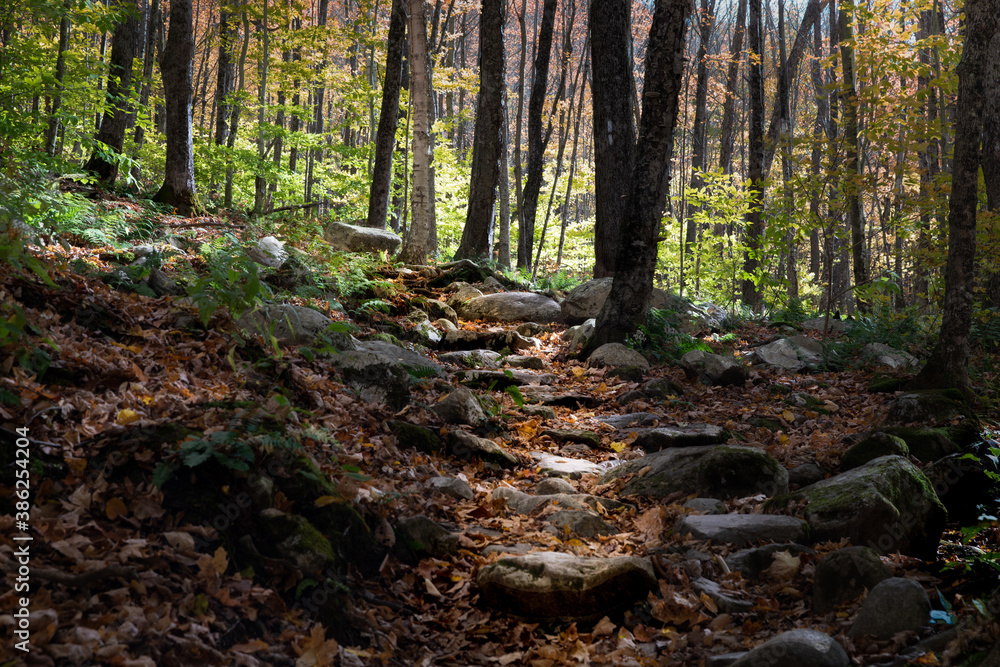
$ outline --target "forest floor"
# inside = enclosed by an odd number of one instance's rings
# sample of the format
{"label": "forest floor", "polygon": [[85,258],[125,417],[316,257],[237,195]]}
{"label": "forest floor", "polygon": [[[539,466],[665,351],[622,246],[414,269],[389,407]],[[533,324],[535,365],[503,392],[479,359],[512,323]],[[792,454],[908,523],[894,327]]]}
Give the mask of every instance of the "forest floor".
{"label": "forest floor", "polygon": [[[0,596],[0,665],[510,665],[703,665],[711,656],[748,649],[783,631],[806,626],[836,637],[856,664],[890,664],[901,650],[931,636],[944,636],[911,664],[959,664],[990,649],[1000,635],[1000,624],[982,611],[996,584],[996,571],[966,570],[945,547],[962,541],[956,525],[948,525],[937,562],[896,555],[882,557],[896,575],[917,580],[952,621],[882,641],[849,639],[846,634],[862,602],[858,599],[821,616],[811,612],[813,562],[843,543],[821,543],[782,570],[752,582],[715,570],[736,597],[754,602],[751,613],[724,613],[694,589],[678,555],[689,546],[724,557],[732,547],[697,542],[670,530],[687,512],[680,497],[668,503],[635,498],[636,509],[603,517],[617,532],[589,539],[548,530],[543,516],[520,515],[489,498],[501,484],[528,491],[539,479],[528,452],[568,453],[545,429],[572,428],[595,432],[601,444],[571,454],[598,463],[641,456],[597,419],[610,414],[652,412],[666,425],[711,424],[722,426],[743,444],[763,449],[788,469],[810,462],[836,471],[847,437],[870,430],[883,418],[890,395],[867,392],[872,371],[856,369],[798,375],[757,368],[743,387],[707,387],[670,365],[655,365],[645,378],[668,377],[684,390],[675,399],[619,404],[615,398],[637,387],[570,357],[558,324],[539,336],[541,349],[520,352],[538,357],[560,390],[596,397],[595,409],[555,407],[555,420],[528,416],[511,393],[496,391],[495,437],[523,463],[513,472],[398,446],[386,423],[395,418],[447,429],[431,408],[448,390],[448,383],[431,378],[412,383],[410,404],[401,411],[364,401],[342,383],[325,357],[235,337],[233,321],[223,308],[204,326],[191,326],[198,309],[169,297],[156,299],[113,289],[97,278],[71,271],[71,260],[83,259],[110,272],[109,248],[80,244],[47,249],[51,286],[29,271],[0,268],[0,297],[8,334],[14,331],[16,304],[27,322],[0,354],[0,419],[6,438],[30,438],[30,587],[17,593],[16,536],[24,532],[8,499],[0,507],[0,560],[10,586]],[[308,582],[295,570],[259,579],[216,538],[211,522],[192,522],[193,508],[181,506],[152,482],[157,466],[176,449],[163,448],[165,428],[208,434],[235,431],[264,450],[282,445],[263,442],[251,425],[276,424],[300,445],[343,498],[354,500],[385,545],[398,519],[423,514],[459,534],[462,548],[447,556],[406,563],[389,550],[363,573],[353,566],[343,573],[345,613],[330,620],[295,602]],[[631,610],[588,623],[528,622],[479,606],[476,573],[500,554],[482,555],[485,546],[514,543],[580,555],[646,555],[654,559],[660,586]],[[836,411],[799,420],[769,387],[777,382],[835,404]],[[392,313],[353,318],[360,339],[386,321],[402,322],[412,295],[390,269]],[[16,651],[14,608],[22,595],[31,598],[31,652]],[[776,335],[773,329],[748,323],[726,347],[739,353]],[[465,479],[476,495],[467,501],[434,491],[427,480],[442,475]],[[762,496],[725,501],[728,512],[759,513]],[[2,498],[14,498],[14,464],[4,448]],[[972,544],[995,550],[1000,534],[994,521]],[[596,474],[570,481],[580,492],[601,494]],[[472,330],[498,326],[462,321],[459,327]],[[192,222],[166,217],[158,222],[164,227]],[[759,426],[761,416],[779,426]]]}

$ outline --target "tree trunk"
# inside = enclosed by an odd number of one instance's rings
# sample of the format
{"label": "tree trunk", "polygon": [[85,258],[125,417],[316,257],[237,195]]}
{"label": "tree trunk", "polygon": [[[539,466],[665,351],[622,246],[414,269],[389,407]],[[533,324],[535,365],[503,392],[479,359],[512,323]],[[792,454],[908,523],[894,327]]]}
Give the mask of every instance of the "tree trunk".
{"label": "tree trunk", "polygon": [[504,113],[503,143],[501,154],[499,195],[500,199],[499,224],[498,237],[495,247],[497,263],[500,267],[510,269],[510,237],[511,221],[510,208],[509,165],[508,161],[509,149],[509,106],[507,102],[507,92],[506,84],[503,88],[504,102]]}
{"label": "tree trunk", "polygon": [[430,113],[431,89],[429,74],[426,23],[423,0],[409,0],[409,16],[411,79],[411,93],[413,101],[412,121],[413,185],[411,193],[412,219],[398,260],[409,264],[425,264],[431,249],[433,221],[431,170],[433,159],[433,138],[430,132]]}
{"label": "tree trunk", "polygon": [[[706,164],[707,136],[708,48],[714,26],[715,0],[701,0],[701,9],[698,19],[700,34],[696,65],[695,113],[692,135],[690,187],[694,190],[700,190],[704,185],[703,172]],[[698,212],[698,208],[689,204],[684,214],[686,221],[686,232],[682,255],[690,259],[694,252],[694,247],[697,237],[697,226],[693,216]],[[681,289],[683,294],[684,286],[682,282]]]}
{"label": "tree trunk", "polygon": [[981,161],[981,139],[984,117],[985,100],[1000,95],[999,89],[988,90],[987,83],[996,83],[996,77],[989,76],[987,70],[991,60],[990,45],[1000,34],[1000,0],[967,0],[965,6],[966,22],[964,28],[965,36],[962,57],[957,69],[959,78],[951,195],[949,205],[949,247],[945,280],[945,294],[939,339],[927,363],[911,384],[916,387],[967,387],[973,300],[974,263],[976,243],[976,219],[978,203],[978,173]]}
{"label": "tree trunk", "polygon": [[788,298],[797,299],[799,294],[798,275],[797,271],[795,234],[791,226],[795,210],[793,193],[791,184],[792,176],[792,115],[790,107],[790,80],[786,47],[784,0],[779,0],[779,80],[778,103],[781,115],[779,136],[782,149],[782,168],[783,206],[786,224],[790,227],[786,233],[787,263],[786,273]]}
{"label": "tree trunk", "polygon": [[[990,46],[991,59],[987,82],[987,89],[994,92],[985,99],[984,115],[982,164],[988,209],[996,215],[1000,215],[1000,34],[996,34]],[[1000,265],[994,250],[983,268],[985,287],[984,306],[1000,310]],[[1000,243],[1000,224],[994,222],[990,235],[990,248],[996,249]]]}
{"label": "tree trunk", "polygon": [[163,80],[166,116],[166,157],[164,182],[152,200],[173,206],[181,216],[189,216],[196,210],[191,109],[193,92],[192,85],[192,64],[194,44],[191,0],[172,0],[168,36],[160,66]]}
{"label": "tree trunk", "polygon": [[220,13],[219,36],[220,34],[216,95],[218,102],[218,111],[216,119],[215,142],[218,146],[225,146],[228,138],[232,102],[230,98],[235,89],[235,69],[233,59],[233,51],[238,35],[237,27],[231,23],[227,4],[223,1]]}
{"label": "tree trunk", "polygon": [[406,27],[406,11],[405,0],[393,0],[387,42],[386,68],[376,143],[376,148],[366,227],[385,229],[387,219],[393,167],[392,159],[396,144],[396,133],[399,116],[399,102],[402,77],[403,51]]}
{"label": "tree trunk", "polygon": [[761,266],[760,257],[763,242],[764,222],[761,208],[764,203],[764,134],[763,130],[764,102],[762,53],[763,47],[761,0],[750,0],[749,13],[749,95],[750,99],[749,136],[749,164],[748,175],[749,211],[746,216],[747,234],[743,270],[745,275],[742,286],[742,302],[751,309],[759,309],[762,303],[762,295],[757,285]]}
{"label": "tree trunk", "polygon": [[827,92],[824,88],[823,72],[820,62],[822,55],[822,37],[821,24],[818,20],[814,25],[813,59],[811,66],[811,74],[816,103],[816,114],[813,127],[813,142],[811,154],[811,163],[813,186],[810,195],[810,217],[811,221],[810,240],[810,270],[813,275],[813,284],[821,284],[823,280],[821,273],[821,259],[819,227],[821,219],[820,212],[820,202],[823,190],[820,174],[822,165],[822,152],[823,140],[826,133],[826,124],[828,112]]}
{"label": "tree trunk", "polygon": [[518,14],[518,21],[520,36],[520,50],[518,76],[518,101],[515,121],[514,156],[515,198],[515,207],[517,226],[519,233],[523,226],[524,213],[523,208],[523,172],[521,154],[521,144],[524,102],[524,86],[527,51],[526,15],[527,7],[527,0],[522,0],[521,10]]}
{"label": "tree trunk", "polygon": [[[314,201],[315,172],[317,164],[321,164],[323,160],[323,151],[321,140],[310,152],[310,165],[306,175],[305,194],[306,201]],[[324,123],[325,85],[321,82],[314,91],[314,114],[312,128],[312,133],[317,136],[325,133]],[[317,23],[321,33],[325,35],[326,31],[327,15],[329,7],[329,0],[319,0],[319,10],[317,18]],[[320,60],[316,67],[318,76],[322,77],[327,64],[326,59],[326,50],[324,46]],[[322,201],[318,213],[323,209]]]}
{"label": "tree trunk", "polygon": [[112,187],[117,177],[120,162],[116,159],[122,152],[129,113],[128,102],[131,92],[133,63],[138,43],[139,12],[134,0],[123,0],[119,10],[126,13],[116,26],[113,35],[107,82],[104,116],[95,139],[98,143],[84,169],[93,174],[107,187]]}
{"label": "tree trunk", "polygon": [[269,69],[270,45],[270,39],[268,23],[268,0],[263,0],[263,9],[262,16],[257,23],[258,31],[261,35],[260,43],[261,47],[258,62],[258,128],[256,141],[258,162],[256,167],[253,211],[255,215],[260,215],[264,211],[267,186],[265,171],[266,147],[264,131],[267,112],[267,93]]}
{"label": "tree trunk", "polygon": [[683,69],[686,18],[689,8],[688,0],[656,0],[646,55],[642,109],[635,160],[616,264],[617,268],[610,293],[597,319],[595,331],[582,354],[586,356],[599,346],[609,342],[623,342],[644,320],[652,290],[661,222],[669,191],[671,158]]}
{"label": "tree trunk", "polygon": [[552,42],[557,4],[557,0],[544,0],[543,10],[538,39],[538,46],[533,71],[533,77],[528,109],[528,155],[527,174],[523,196],[523,213],[520,218],[517,266],[531,270],[534,229],[538,202],[543,177],[545,141],[543,137],[542,126]]}
{"label": "tree trunk", "polygon": [[66,67],[66,53],[69,48],[71,25],[71,14],[73,6],[72,0],[65,0],[60,19],[60,35],[55,75],[56,85],[56,91],[52,98],[49,123],[45,140],[45,152],[50,157],[54,157],[56,153],[57,140],[61,123],[60,124],[59,112],[61,107]]}
{"label": "tree trunk", "polygon": [[613,275],[622,218],[624,214],[635,147],[635,132],[632,90],[633,67],[630,52],[631,35],[630,0],[593,0],[590,9],[593,117],[595,217],[594,240],[595,261],[594,278],[601,278]]}
{"label": "tree trunk", "polygon": [[739,0],[730,50],[726,84],[726,98],[724,104],[723,116],[720,133],[720,166],[724,174],[732,174],[733,131],[735,112],[735,105],[737,94],[739,68],[742,55],[747,0]]}
{"label": "tree trunk", "polygon": [[[860,192],[862,184],[861,163],[859,156],[858,106],[854,49],[853,45],[854,29],[854,0],[847,0],[842,6],[840,14],[841,49],[843,76],[842,101],[845,154],[844,170],[847,220],[851,236],[851,250],[855,288],[869,283],[868,270],[868,256],[865,241],[865,227]],[[869,305],[855,294],[859,311],[868,312]]]}
{"label": "tree trunk", "polygon": [[505,47],[503,37],[504,17],[504,0],[482,0],[480,23],[480,87],[477,99],[477,110],[474,132],[469,203],[462,238],[454,259],[491,258],[492,252],[494,222],[502,159],[501,152],[505,149],[504,130]]}

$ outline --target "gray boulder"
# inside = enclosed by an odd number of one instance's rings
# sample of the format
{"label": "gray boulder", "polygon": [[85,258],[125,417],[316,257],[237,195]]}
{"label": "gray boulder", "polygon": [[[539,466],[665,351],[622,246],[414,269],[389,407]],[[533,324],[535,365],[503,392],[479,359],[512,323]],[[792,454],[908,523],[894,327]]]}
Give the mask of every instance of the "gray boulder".
{"label": "gray boulder", "polygon": [[915,370],[919,365],[919,361],[912,355],[906,352],[895,349],[883,343],[871,343],[864,346],[861,351],[862,360],[873,365],[885,366],[893,370]]}
{"label": "gray boulder", "polygon": [[970,417],[974,416],[961,401],[961,396],[957,391],[925,390],[906,393],[897,397],[889,404],[887,412],[886,423],[890,425],[898,425],[916,422],[927,424],[945,423],[963,416]]}
{"label": "gray boulder", "polygon": [[558,477],[550,477],[540,481],[535,487],[535,495],[542,495],[565,494],[573,494],[577,493],[576,488],[568,481],[564,478]]}
{"label": "gray boulder", "polygon": [[[278,341],[291,345],[307,345],[311,343],[333,323],[331,319],[311,308],[290,304],[270,304],[261,308],[245,312],[236,322],[237,326],[247,333],[260,335],[268,341],[272,334]],[[357,346],[347,334],[331,334],[338,350],[353,349]]]}
{"label": "gray boulder", "polygon": [[732,663],[731,667],[846,667],[850,664],[847,653],[836,640],[821,632],[807,629],[796,629],[776,636],[750,651]]}
{"label": "gray boulder", "polygon": [[[562,303],[562,320],[569,324],[579,324],[589,319],[597,317],[611,290],[612,278],[603,278],[588,281],[571,290]],[[668,308],[680,311],[687,308],[687,303],[681,299],[661,290],[654,288],[651,300],[650,307],[659,309]]]}
{"label": "gray boulder", "polygon": [[458,351],[453,352],[441,353],[436,357],[439,361],[457,365],[475,368],[481,367],[490,368],[496,367],[501,356],[499,353],[491,350],[484,349],[480,350]]}
{"label": "gray boulder", "polygon": [[871,547],[881,554],[896,552],[931,559],[935,556],[947,513],[924,474],[908,460],[898,456],[885,456],[873,460],[858,468],[821,481],[769,502],[768,509],[782,509],[791,504],[806,499],[805,515],[816,541],[848,539],[855,545]]}
{"label": "gray boulder", "polygon": [[438,347],[443,350],[469,351],[482,349],[515,351],[525,349],[535,349],[538,345],[537,339],[523,337],[515,331],[501,330],[472,331],[467,330],[448,331]]}
{"label": "gray boulder", "polygon": [[709,597],[716,605],[720,613],[742,613],[751,611],[755,605],[752,600],[739,599],[731,592],[722,588],[719,584],[703,577],[696,577],[690,582],[696,591]]}
{"label": "gray boulder", "polygon": [[446,304],[454,310],[469,300],[483,296],[483,292],[473,286],[466,283],[456,284],[450,286],[455,288],[452,294],[450,294],[446,300]]}
{"label": "gray boulder", "polygon": [[[600,478],[603,484],[626,475],[636,475],[621,490],[621,495],[660,498],[679,492],[717,499],[738,498],[761,494],[775,495],[787,492],[787,472],[778,462],[761,450],[750,447],[720,445],[673,448],[662,450],[628,462],[611,469]],[[637,473],[648,468],[641,477]]]}
{"label": "gray boulder", "polygon": [[797,372],[818,367],[823,361],[823,355],[822,344],[805,336],[798,335],[788,338],[784,338],[757,348],[747,356],[751,363],[755,365],[766,365],[781,368],[790,372]]}
{"label": "gray boulder", "polygon": [[[976,523],[981,512],[979,506],[989,503],[1000,496],[1000,484],[989,476],[985,467],[988,460],[978,461],[964,458],[963,454],[956,453],[941,458],[925,468],[924,471],[933,486],[936,493],[948,512],[949,520],[959,522],[962,526]],[[994,465],[993,472],[997,471]]]}
{"label": "gray boulder", "polygon": [[951,433],[945,429],[916,426],[887,426],[879,429],[879,431],[899,438],[905,442],[910,454],[926,464],[960,451],[961,447],[951,439]]}
{"label": "gray boulder", "polygon": [[882,581],[870,591],[847,635],[853,638],[865,635],[872,635],[880,639],[888,639],[898,633],[918,630],[930,622],[931,605],[927,595],[919,583],[911,579],[892,577]]}
{"label": "gray boulder", "polygon": [[426,556],[439,558],[458,551],[460,547],[460,538],[458,534],[451,532],[425,516],[415,516],[402,519],[397,523],[395,530],[396,540],[395,546],[400,557],[407,562],[415,562]]}
{"label": "gray boulder", "polygon": [[160,269],[154,267],[151,271],[147,279],[147,284],[157,297],[169,296],[182,296],[186,291],[172,278],[167,273]]}
{"label": "gray boulder", "polygon": [[690,515],[684,517],[675,524],[674,532],[680,535],[691,534],[694,538],[720,544],[726,543],[741,547],[757,544],[762,541],[787,542],[803,542],[808,539],[809,529],[806,522],[793,517],[757,514],[722,514],[718,515]]}
{"label": "gray boulder", "polygon": [[656,425],[664,417],[651,413],[630,413],[628,414],[611,416],[598,418],[598,421],[620,430],[635,430],[639,428]]}
{"label": "gray boulder", "polygon": [[904,441],[899,437],[882,432],[875,432],[868,435],[851,447],[843,457],[841,463],[841,469],[845,471],[853,469],[882,456],[895,455],[905,457],[909,454],[909,449]]}
{"label": "gray boulder", "polygon": [[601,404],[601,399],[592,395],[572,392],[566,392],[557,387],[541,385],[525,385],[518,388],[526,402],[539,403],[546,406],[580,408],[595,408]]}
{"label": "gray boulder", "polygon": [[419,377],[432,376],[444,376],[444,369],[434,361],[424,355],[388,342],[377,340],[359,341],[356,345],[357,349],[372,353],[385,362],[397,364],[409,373]]}
{"label": "gray boulder", "polygon": [[670,448],[723,444],[729,437],[729,433],[720,426],[711,424],[694,424],[687,426],[671,426],[635,429],[637,436],[633,444],[648,453]]}
{"label": "gray boulder", "polygon": [[507,365],[513,368],[517,368],[537,370],[544,370],[544,363],[541,358],[528,355],[511,355],[506,358]]}
{"label": "gray boulder", "polygon": [[433,325],[441,331],[445,333],[458,330],[456,325],[449,319],[443,318],[439,318],[433,322]]}
{"label": "gray boulder", "polygon": [[588,359],[588,366],[593,367],[606,367],[615,368],[633,366],[648,370],[650,366],[648,361],[638,352],[620,343],[608,343],[595,349]]}
{"label": "gray boulder", "polygon": [[452,390],[446,397],[435,404],[433,410],[441,419],[450,424],[464,424],[476,427],[486,422],[487,418],[474,392],[465,387],[459,387]]}
{"label": "gray boulder", "polygon": [[277,269],[281,267],[288,258],[288,253],[284,248],[284,243],[273,236],[267,236],[260,239],[257,244],[246,253],[252,260],[264,266]]}
{"label": "gray boulder", "polygon": [[564,334],[564,340],[569,340],[571,353],[582,348],[593,334],[596,327],[596,319],[591,318],[576,326],[568,328]]}
{"label": "gray boulder", "polygon": [[579,459],[555,456],[551,454],[540,452],[532,452],[530,456],[537,461],[536,466],[539,474],[552,477],[564,477],[577,480],[586,474],[598,474],[602,470],[599,465],[584,459]]}
{"label": "gray boulder", "polygon": [[518,460],[514,455],[507,451],[503,447],[492,440],[482,438],[456,428],[449,433],[448,441],[448,449],[451,454],[463,460],[469,460],[473,458],[479,458],[485,462],[505,468],[515,468],[518,464]]}
{"label": "gray boulder", "polygon": [[695,497],[688,500],[683,503],[682,507],[696,513],[716,515],[725,513],[726,509],[723,503],[717,499],[705,498],[699,498]]}
{"label": "gray boulder", "polygon": [[546,522],[550,524],[550,531],[560,535],[574,535],[587,538],[592,538],[602,535],[612,535],[619,532],[606,522],[597,514],[591,511],[575,510],[559,510],[545,517]]}
{"label": "gray boulder", "polygon": [[603,558],[584,557],[554,552],[538,552],[516,557],[505,557],[482,568],[477,576],[481,602],[487,607],[518,616],[539,619],[571,621],[590,621],[624,609],[645,598],[648,591],[656,585],[656,577],[649,560],[626,556]]}
{"label": "gray boulder", "polygon": [[561,321],[561,312],[559,304],[548,296],[532,292],[500,292],[476,297],[457,305],[456,310],[461,317],[468,320],[476,319],[491,322],[501,322],[528,321],[549,323]]}
{"label": "gray boulder", "polygon": [[468,500],[473,499],[475,495],[468,483],[463,480],[456,477],[439,476],[430,479],[428,483],[430,487],[444,494],[457,499],[463,499]]}
{"label": "gray boulder", "polygon": [[324,239],[336,250],[350,252],[378,252],[383,251],[389,254],[393,254],[401,244],[402,239],[394,233],[388,230],[362,227],[336,222],[330,222],[324,230]]}
{"label": "gray boulder", "polygon": [[833,610],[837,605],[854,600],[866,590],[872,589],[880,582],[892,576],[892,570],[883,563],[876,552],[867,547],[856,546],[843,548],[829,553],[819,560],[815,567],[813,607],[817,613],[825,613]]}
{"label": "gray boulder", "polygon": [[692,350],[681,357],[680,364],[689,378],[697,377],[703,384],[724,386],[729,385],[742,386],[749,378],[749,371],[733,357],[726,357],[701,350]]}
{"label": "gray boulder", "polygon": [[345,383],[355,388],[363,399],[375,403],[383,403],[395,410],[401,410],[409,401],[409,375],[401,364],[369,350],[349,350],[329,357],[330,364],[339,371]]}

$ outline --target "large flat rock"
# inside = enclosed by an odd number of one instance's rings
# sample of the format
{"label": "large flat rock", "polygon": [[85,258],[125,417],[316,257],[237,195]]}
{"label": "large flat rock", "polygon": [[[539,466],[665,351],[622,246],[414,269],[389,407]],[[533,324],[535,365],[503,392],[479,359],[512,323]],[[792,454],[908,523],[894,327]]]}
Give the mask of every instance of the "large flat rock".
{"label": "large flat rock", "polygon": [[490,322],[503,322],[526,321],[541,323],[561,322],[562,314],[559,303],[547,296],[533,292],[500,292],[475,297],[456,305],[456,310],[461,317],[468,320],[480,320]]}
{"label": "large flat rock", "polygon": [[717,544],[726,543],[741,547],[752,545],[761,542],[805,542],[809,534],[808,523],[793,517],[757,514],[722,514],[720,515],[692,515],[684,517],[675,525],[675,532],[683,535],[689,533],[697,539],[709,540]]}
{"label": "large flat rock", "polygon": [[656,577],[648,559],[623,556],[608,558],[585,557],[553,552],[538,552],[522,556],[506,557],[482,568],[477,577],[481,603],[488,607],[525,618],[572,621],[595,620],[607,614],[622,610],[641,600],[656,583]]}

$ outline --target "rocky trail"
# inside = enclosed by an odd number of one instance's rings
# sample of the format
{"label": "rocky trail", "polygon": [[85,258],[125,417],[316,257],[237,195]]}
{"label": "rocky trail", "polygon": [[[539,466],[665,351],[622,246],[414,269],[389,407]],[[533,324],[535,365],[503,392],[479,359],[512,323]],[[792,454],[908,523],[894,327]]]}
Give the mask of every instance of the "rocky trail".
{"label": "rocky trail", "polygon": [[[566,296],[525,292],[466,262],[440,267],[385,267],[374,295],[392,308],[351,318],[291,302],[247,313],[235,323],[221,310],[203,326],[195,302],[112,290],[94,278],[57,270],[54,286],[10,270],[3,275],[3,300],[18,303],[49,359],[44,372],[31,374],[11,356],[1,379],[3,430],[28,429],[32,460],[31,653],[14,653],[15,617],[0,615],[6,665],[707,665],[807,665],[1000,664],[997,571],[988,562],[1000,536],[995,522],[963,542],[957,529],[977,524],[977,505],[997,497],[989,476],[962,455],[982,444],[989,426],[952,393],[898,391],[913,357],[875,344],[834,372],[823,369],[838,336],[821,320],[798,327],[745,325],[728,344],[719,341],[720,309],[678,306],[663,292],[657,305],[683,307],[684,326],[714,349],[689,351],[678,365],[661,365],[622,345],[606,345],[584,362],[574,358],[607,291],[607,281],[592,281]],[[15,579],[14,502],[2,501],[0,561]],[[13,587],[0,596],[4,612],[15,607]],[[4,471],[13,467],[12,446],[4,445]],[[4,475],[4,498],[13,498],[11,475]]]}

